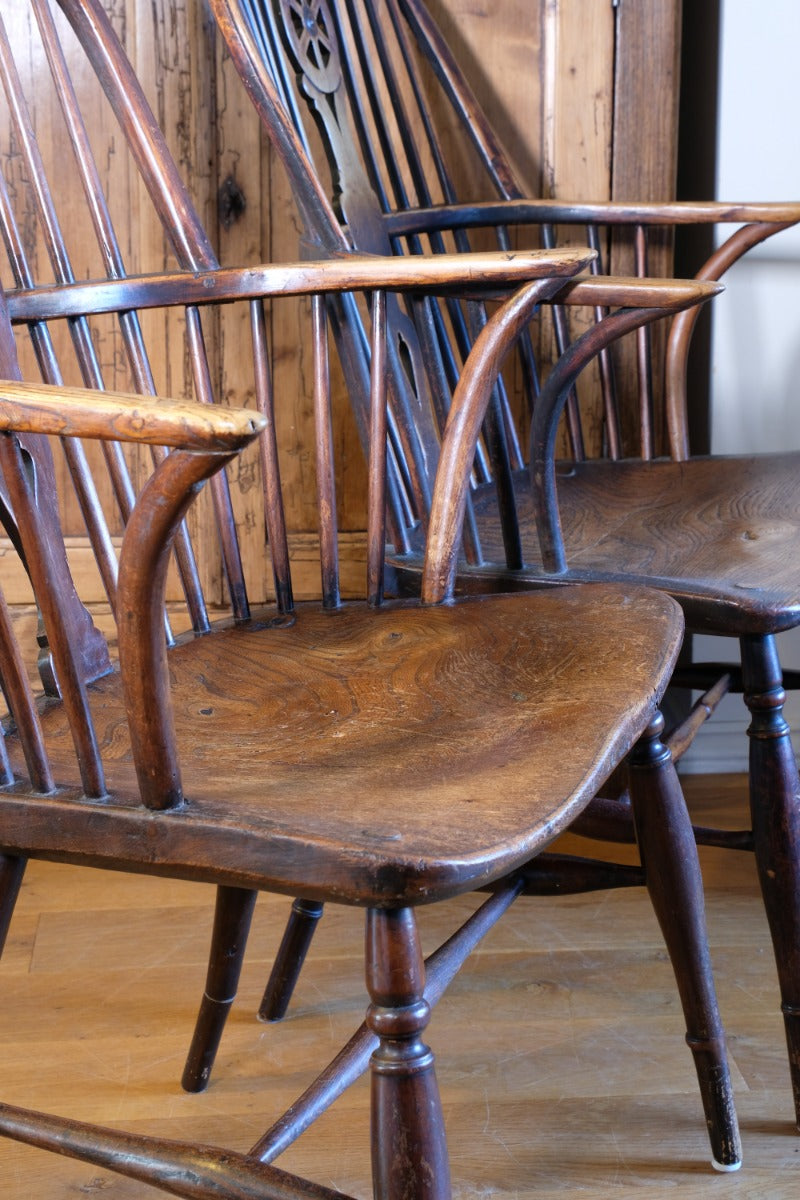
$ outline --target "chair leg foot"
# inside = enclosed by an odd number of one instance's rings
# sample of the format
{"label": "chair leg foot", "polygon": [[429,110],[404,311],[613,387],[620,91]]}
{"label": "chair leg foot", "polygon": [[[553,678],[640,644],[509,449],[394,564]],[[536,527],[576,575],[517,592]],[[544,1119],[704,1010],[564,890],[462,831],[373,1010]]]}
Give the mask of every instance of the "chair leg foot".
{"label": "chair leg foot", "polygon": [[791,1079],[795,1108],[795,1117],[797,1129],[800,1133],[800,1012],[790,1010],[784,1001],[782,1008],[787,1045]]}
{"label": "chair leg foot", "polygon": [[258,1019],[265,1022],[279,1021],[285,1016],[315,931],[317,923],[323,912],[323,903],[297,898],[293,903],[288,922],[264,992],[258,1012]]}
{"label": "chair leg foot", "polygon": [[183,1089],[189,1092],[199,1092],[206,1089],[227,1018],[235,998],[257,894],[254,890],[222,886],[217,888],[217,898],[206,985],[181,1081]]}
{"label": "chair leg foot", "polygon": [[787,1041],[796,1116],[800,1128],[800,783],[788,726],[782,713],[785,699],[780,666],[773,636],[741,638],[744,700],[750,711],[750,800],[756,863],[775,953]]}
{"label": "chair leg foot", "polygon": [[738,1171],[742,1164],[742,1154],[724,1036],[709,1039],[701,1042],[688,1035],[686,1040],[693,1057],[707,1119],[712,1152],[711,1164],[714,1170],[725,1173]]}
{"label": "chair leg foot", "polygon": [[732,1173],[741,1169],[741,1161],[731,1164],[725,1164],[719,1163],[713,1159],[711,1161],[712,1168],[719,1173]]}
{"label": "chair leg foot", "polygon": [[637,837],[649,894],[663,933],[677,982],[687,1028],[687,1042],[693,1052],[710,1141],[713,1165],[718,1169],[735,1169],[741,1162],[741,1146],[723,1029],[717,1004],[706,931],[703,888],[695,840],[681,789],[668,748],[662,743],[663,720],[658,714],[630,756],[630,788]]}
{"label": "chair leg foot", "polygon": [[367,983],[371,1001],[366,1023],[380,1041],[371,1058],[371,1088],[373,1185],[375,1200],[450,1200],[449,1166],[442,1113],[432,1053],[421,1037],[430,1017],[430,1008],[424,997],[424,968],[413,909],[368,910],[366,943]]}

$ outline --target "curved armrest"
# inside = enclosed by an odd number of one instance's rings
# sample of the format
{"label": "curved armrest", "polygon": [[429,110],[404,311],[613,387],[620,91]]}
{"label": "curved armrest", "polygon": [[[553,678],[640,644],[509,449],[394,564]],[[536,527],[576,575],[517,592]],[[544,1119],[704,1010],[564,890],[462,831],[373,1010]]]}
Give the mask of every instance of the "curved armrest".
{"label": "curved armrest", "polygon": [[[104,794],[103,776],[89,712],[84,679],[66,649],[75,630],[69,630],[64,596],[58,594],[58,566],[52,563],[56,547],[38,523],[38,508],[34,491],[21,459],[15,435],[29,433],[156,444],[174,447],[172,454],[166,455],[134,507],[124,538],[116,608],[121,643],[126,640],[127,669],[137,670],[137,656],[129,650],[128,626],[154,615],[161,643],[165,644],[161,612],[169,547],[180,517],[202,481],[217,472],[266,426],[265,418],[247,411],[72,388],[10,381],[0,381],[0,434],[0,441],[15,513],[24,517],[24,528],[35,531],[37,548],[26,561],[50,631],[59,630],[52,650],[76,744],[84,788],[89,797]],[[139,592],[130,586],[131,575],[138,579]]]}
{"label": "curved armrest", "polygon": [[772,202],[728,203],[715,201],[629,202],[570,203],[562,201],[527,199],[515,199],[436,206],[392,212],[384,216],[384,224],[389,237],[498,225],[545,224],[667,225],[733,223],[738,224],[749,223],[768,224],[782,227],[800,222],[800,202]]}
{"label": "curved armrest", "polygon": [[704,302],[723,289],[718,284],[699,281],[667,281],[666,288],[645,280],[596,280],[592,276],[543,294],[541,283],[524,286],[489,319],[476,340],[455,391],[444,435],[432,502],[422,588],[423,602],[437,603],[451,595],[456,567],[456,552],[466,500],[470,472],[481,425],[505,357],[531,317],[537,305],[547,301],[563,303],[563,294],[571,292],[582,303],[621,305],[570,346],[553,369],[536,403],[531,434],[531,467],[537,504],[537,521],[546,568],[557,573],[566,569],[555,492],[554,434],[570,388],[584,367],[614,340],[633,329]]}
{"label": "curved armrest", "polygon": [[385,289],[389,291],[439,291],[455,288],[518,284],[542,277],[571,277],[595,259],[595,253],[582,247],[566,247],[551,251],[543,250],[420,256],[396,256],[344,255],[328,260],[304,263],[269,264],[238,268],[220,268],[197,272],[182,271],[6,292],[6,304],[11,322],[40,321],[127,310],[286,296]]}
{"label": "curved armrest", "polygon": [[210,454],[176,449],[160,463],[139,496],[127,523],[120,558],[117,610],[119,659],[133,754],[143,804],[155,810],[181,806],[183,798],[170,689],[166,640],[163,633],[162,615],[168,564],[172,543],[180,523],[203,482],[233,458],[234,452]]}
{"label": "curved armrest", "polygon": [[561,358],[563,382],[559,376],[547,395],[544,391],[537,402],[535,414],[542,403],[547,416],[556,419],[574,377],[607,343],[630,328],[708,299],[719,290],[718,285],[673,280],[674,288],[661,288],[645,280],[597,281],[590,277],[565,286],[557,281],[541,281],[523,286],[490,317],[478,336],[466,362],[456,388],[444,432],[431,506],[421,595],[424,603],[437,603],[451,596],[455,577],[457,548],[460,540],[470,473],[482,424],[497,379],[506,356],[540,304],[549,300],[560,303],[563,292],[577,294],[579,303],[617,303],[625,306],[596,326],[588,343],[585,335]]}
{"label": "curved armrest", "polygon": [[647,278],[580,275],[561,287],[546,303],[573,306],[586,306],[606,308],[632,308],[649,307],[658,308],[663,315],[680,311],[706,301],[724,290],[724,285],[714,280],[651,279]]}
{"label": "curved armrest", "polygon": [[265,418],[248,410],[153,398],[122,393],[0,380],[0,431],[51,435],[160,445],[215,454],[236,452],[251,442],[266,425]]}
{"label": "curved armrest", "polygon": [[[567,569],[557,499],[555,468],[555,446],[558,423],[569,393],[578,376],[592,359],[619,337],[633,330],[655,322],[677,308],[663,309],[654,304],[640,307],[623,307],[606,317],[571,344],[554,366],[537,400],[531,422],[529,467],[534,498],[535,515],[544,568],[558,575]],[[701,304],[711,298],[701,281],[697,281],[698,297],[679,306],[687,313],[695,315]]]}

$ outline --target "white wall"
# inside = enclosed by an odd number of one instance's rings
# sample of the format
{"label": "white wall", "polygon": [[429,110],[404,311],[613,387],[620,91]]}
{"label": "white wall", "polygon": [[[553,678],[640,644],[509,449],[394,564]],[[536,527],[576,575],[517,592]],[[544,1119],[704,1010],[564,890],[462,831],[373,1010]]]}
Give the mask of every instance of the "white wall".
{"label": "white wall", "polygon": [[[712,450],[718,454],[800,448],[800,229],[791,229],[756,248],[726,276],[727,292],[714,303],[712,353]],[[800,200],[800,70],[797,59],[800,11],[795,0],[722,0],[717,193],[720,200]],[[682,762],[684,771],[745,771],[747,760],[746,717],[740,697],[729,697],[713,721],[707,724]],[[783,665],[800,667],[800,633],[799,629],[779,637]],[[714,657],[727,650],[726,639],[696,638],[696,657]],[[800,750],[800,694],[790,694],[785,711]]]}

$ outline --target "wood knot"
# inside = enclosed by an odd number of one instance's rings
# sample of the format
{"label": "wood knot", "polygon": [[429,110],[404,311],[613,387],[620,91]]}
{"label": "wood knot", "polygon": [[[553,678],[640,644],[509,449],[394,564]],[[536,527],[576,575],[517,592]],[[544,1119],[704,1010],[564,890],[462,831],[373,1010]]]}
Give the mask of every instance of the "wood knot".
{"label": "wood knot", "polygon": [[229,175],[220,186],[218,194],[218,212],[219,220],[225,230],[227,230],[240,219],[246,210],[247,204],[245,195],[233,176]]}

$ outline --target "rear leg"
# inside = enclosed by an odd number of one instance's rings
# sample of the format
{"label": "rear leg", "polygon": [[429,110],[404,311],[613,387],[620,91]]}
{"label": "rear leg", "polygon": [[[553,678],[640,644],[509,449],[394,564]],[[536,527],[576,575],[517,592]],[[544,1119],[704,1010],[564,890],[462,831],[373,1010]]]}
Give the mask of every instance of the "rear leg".
{"label": "rear leg", "polygon": [[182,1078],[182,1087],[189,1092],[200,1092],[206,1088],[227,1019],[236,994],[254,908],[258,893],[254,890],[219,885],[217,889],[217,898],[205,991],[203,996]]}
{"label": "rear leg", "polygon": [[677,982],[687,1028],[686,1040],[694,1057],[710,1139],[713,1166],[720,1171],[735,1171],[741,1164],[741,1146],[723,1029],[717,1003],[708,947],[702,881],[692,826],[669,750],[661,740],[664,721],[658,713],[630,756],[630,789],[637,837],[649,894],[663,933]]}

